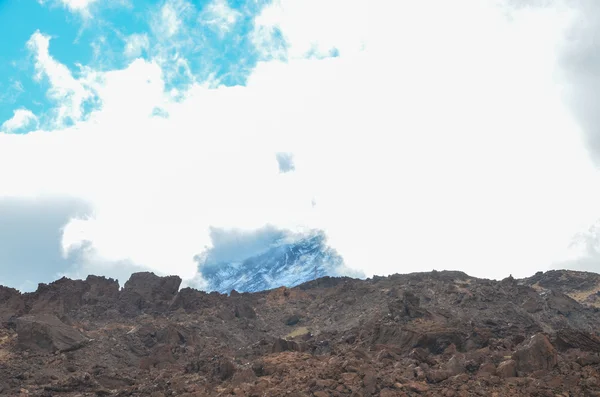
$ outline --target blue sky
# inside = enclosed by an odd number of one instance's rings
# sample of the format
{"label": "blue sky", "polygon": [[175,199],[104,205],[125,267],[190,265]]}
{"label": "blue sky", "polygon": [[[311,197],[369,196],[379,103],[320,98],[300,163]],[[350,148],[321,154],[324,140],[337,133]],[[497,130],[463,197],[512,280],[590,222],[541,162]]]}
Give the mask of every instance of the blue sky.
{"label": "blue sky", "polygon": [[[600,9],[595,2],[516,2],[479,0],[400,2],[392,0],[274,0],[254,1],[0,0],[0,147],[0,283],[28,290],[63,275],[80,278],[92,273],[125,279],[134,270],[181,275],[186,285],[203,285],[194,258],[218,244],[210,230],[219,230],[225,241],[238,235],[261,244],[264,228],[289,232],[322,229],[348,268],[369,275],[448,268],[490,278],[529,276],[542,268],[567,267],[594,270],[599,256],[595,223],[600,218],[599,121],[595,107],[600,86],[597,43],[588,40],[600,31]],[[570,244],[583,231],[585,244]]]}
{"label": "blue sky", "polygon": [[[0,7],[0,33],[11,40],[4,40],[0,45],[0,87],[4,93],[0,100],[0,120],[10,120],[15,108],[26,108],[43,119],[44,113],[54,105],[47,95],[48,82],[43,79],[37,81],[32,78],[35,73],[31,52],[27,47],[27,43],[35,31],[51,38],[50,49],[52,57],[76,74],[81,65],[99,70],[108,70],[122,68],[130,62],[132,56],[151,57],[172,57],[185,54],[185,65],[172,65],[174,70],[166,80],[167,88],[180,87],[192,78],[198,80],[216,79],[222,85],[243,85],[250,72],[259,59],[259,53],[250,41],[254,18],[266,3],[261,1],[244,2],[240,1],[223,2],[197,1],[187,3],[179,2],[135,1],[135,6],[130,2],[91,2],[87,8],[80,10],[70,10],[69,1],[35,1],[17,0],[13,2],[4,1]],[[173,36],[176,40],[165,44],[160,19],[165,9],[172,9],[182,25]],[[133,53],[127,54],[128,45],[134,44],[135,37],[139,39]],[[215,4],[222,4],[224,9],[215,8]],[[230,26],[227,17],[236,21]],[[190,68],[187,72],[182,71],[184,67]]]}

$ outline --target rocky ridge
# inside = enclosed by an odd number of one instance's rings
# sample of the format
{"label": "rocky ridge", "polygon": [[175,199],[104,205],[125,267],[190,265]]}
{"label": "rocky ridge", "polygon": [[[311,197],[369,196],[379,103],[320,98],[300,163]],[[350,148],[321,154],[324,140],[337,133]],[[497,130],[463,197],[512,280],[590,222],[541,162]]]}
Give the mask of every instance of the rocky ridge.
{"label": "rocky ridge", "polygon": [[586,298],[578,302],[577,288],[589,290],[584,274],[569,272],[536,274],[532,279],[495,281],[473,278],[460,272],[447,271],[388,276],[364,280],[325,277],[295,287],[252,293],[207,293],[188,288],[179,289],[181,281],[178,277],[159,277],[151,273],[135,273],[121,290],[116,280],[93,276],[83,280],[60,279],[50,284],[41,284],[36,292],[25,294],[0,286],[0,396],[186,396],[384,396],[600,396],[600,312]]}

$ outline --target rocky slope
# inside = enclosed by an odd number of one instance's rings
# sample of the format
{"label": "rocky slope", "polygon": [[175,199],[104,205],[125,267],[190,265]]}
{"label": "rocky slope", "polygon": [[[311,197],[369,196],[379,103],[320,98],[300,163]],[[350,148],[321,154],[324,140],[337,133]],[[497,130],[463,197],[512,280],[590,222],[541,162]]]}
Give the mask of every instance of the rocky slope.
{"label": "rocky slope", "polygon": [[564,270],[554,270],[543,273],[539,272],[529,278],[519,281],[524,285],[530,286],[538,291],[549,290],[553,290],[563,293],[584,304],[596,307],[600,307],[600,275],[595,273]]}
{"label": "rocky slope", "polygon": [[[26,295],[0,286],[0,396],[188,396],[383,396],[600,396],[600,315],[597,308],[579,302],[544,280],[555,280],[554,273],[535,274],[536,279],[491,281],[473,278],[461,272],[431,272],[360,280],[326,277],[291,288],[284,287],[262,292],[226,295],[179,288],[181,280],[176,277],[161,278],[149,273],[135,273],[121,290],[115,280],[91,276],[84,280],[61,279]],[[575,284],[587,276],[566,271],[559,285]]]}

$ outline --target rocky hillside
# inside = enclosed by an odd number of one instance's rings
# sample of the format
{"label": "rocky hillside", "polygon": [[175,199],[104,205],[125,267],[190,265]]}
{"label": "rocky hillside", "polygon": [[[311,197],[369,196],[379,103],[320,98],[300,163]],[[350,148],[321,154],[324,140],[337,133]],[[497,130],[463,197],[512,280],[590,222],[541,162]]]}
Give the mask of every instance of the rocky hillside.
{"label": "rocky hillside", "polygon": [[559,291],[584,304],[596,307],[600,307],[600,275],[595,273],[564,270],[553,270],[546,272],[537,272],[534,276],[519,281],[524,285],[530,286],[538,291],[550,290]]}
{"label": "rocky hillside", "polygon": [[[177,277],[160,278],[151,273],[136,273],[121,289],[115,280],[92,276],[85,280],[61,279],[26,295],[0,286],[0,394],[8,396],[188,396],[333,396],[600,396],[600,315],[597,308],[582,304],[557,286],[569,284],[563,277],[557,285],[547,282],[556,278],[553,273],[536,274],[537,279],[492,281],[473,278],[461,272],[431,272],[360,280],[326,277],[291,288],[283,287],[263,292],[226,295],[179,288],[181,280]],[[580,273],[565,272],[574,285],[586,277]]]}

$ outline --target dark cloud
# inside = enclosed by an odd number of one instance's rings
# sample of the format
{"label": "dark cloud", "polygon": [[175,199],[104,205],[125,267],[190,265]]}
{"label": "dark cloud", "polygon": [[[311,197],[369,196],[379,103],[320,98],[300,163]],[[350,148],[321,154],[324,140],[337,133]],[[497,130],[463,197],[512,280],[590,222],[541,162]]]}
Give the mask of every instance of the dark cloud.
{"label": "dark cloud", "polygon": [[278,152],[280,153],[276,153],[276,158],[279,166],[279,170],[281,173],[285,173],[290,172],[295,170],[295,165],[293,159],[293,155],[294,154],[290,153]]}
{"label": "dark cloud", "polygon": [[23,199],[13,199],[1,198],[0,203],[0,284],[27,290],[31,290],[37,288],[37,283],[53,281],[58,273],[67,270],[71,265],[71,260],[63,258],[61,246],[62,229],[72,217],[83,216],[91,212],[90,207],[83,201],[65,198]]}

